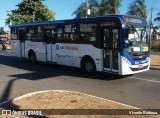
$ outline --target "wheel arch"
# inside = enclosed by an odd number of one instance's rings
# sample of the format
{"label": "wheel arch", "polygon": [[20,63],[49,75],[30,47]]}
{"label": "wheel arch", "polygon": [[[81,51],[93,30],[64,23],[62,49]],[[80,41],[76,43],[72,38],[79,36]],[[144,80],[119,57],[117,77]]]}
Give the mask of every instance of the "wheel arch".
{"label": "wheel arch", "polygon": [[30,54],[33,53],[36,55],[35,51],[32,49],[31,48],[28,52],[28,60],[30,58]]}
{"label": "wheel arch", "polygon": [[87,55],[83,56],[81,60],[80,67],[83,68],[83,66],[84,62],[88,60],[92,60],[94,63],[96,71],[97,70],[95,61],[94,60],[91,56]]}

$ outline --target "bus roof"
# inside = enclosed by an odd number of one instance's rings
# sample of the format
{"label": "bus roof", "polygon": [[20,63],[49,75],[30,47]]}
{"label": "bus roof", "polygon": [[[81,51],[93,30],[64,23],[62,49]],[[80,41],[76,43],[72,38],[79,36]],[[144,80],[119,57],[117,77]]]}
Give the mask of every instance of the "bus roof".
{"label": "bus roof", "polygon": [[14,24],[9,26],[12,27],[19,27],[34,26],[44,25],[59,24],[75,23],[86,22],[95,22],[109,20],[118,20],[120,22],[127,23],[125,24],[131,25],[146,26],[147,26],[147,23],[145,19],[140,17],[128,15],[109,15],[105,16],[97,17],[81,18],[70,19],[64,20],[55,20],[51,21],[35,22],[37,21],[31,22],[20,24]]}

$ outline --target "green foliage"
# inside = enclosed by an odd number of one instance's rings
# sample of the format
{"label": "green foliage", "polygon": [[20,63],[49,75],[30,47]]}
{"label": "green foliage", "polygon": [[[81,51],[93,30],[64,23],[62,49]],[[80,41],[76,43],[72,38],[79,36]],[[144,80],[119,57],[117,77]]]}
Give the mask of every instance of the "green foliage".
{"label": "green foliage", "polygon": [[160,11],[157,15],[157,17],[153,20],[156,21],[160,22]]}
{"label": "green foliage", "polygon": [[153,28],[153,30],[151,36],[151,40],[156,40],[157,35],[157,31],[156,28]]}
{"label": "green foliage", "polygon": [[109,8],[109,12],[110,14],[114,14],[119,13],[119,12],[118,8],[121,7],[121,0],[108,0]]}
{"label": "green foliage", "polygon": [[5,35],[7,33],[3,30],[0,30],[0,35]]}
{"label": "green foliage", "polygon": [[147,7],[145,3],[145,0],[133,0],[135,1],[130,4],[128,9],[129,9],[127,13],[127,14],[131,15],[135,15],[140,17],[147,18]]}
{"label": "green foliage", "polygon": [[159,51],[160,47],[160,41],[158,40],[152,40],[151,43],[151,48],[154,49],[158,49]]}
{"label": "green foliage", "polygon": [[[86,16],[86,2],[82,2],[82,4],[74,11],[72,15],[75,15],[77,17],[75,18],[84,17]],[[95,0],[89,0],[90,7],[88,8],[92,11],[91,12],[90,16],[97,16],[97,10],[98,2]]]}
{"label": "green foliage", "polygon": [[8,23],[16,24],[29,22],[33,21],[33,16],[34,12],[35,14],[34,20],[37,21],[43,21],[54,20],[55,14],[53,11],[49,10],[47,6],[43,5],[43,1],[45,0],[22,0],[24,1],[15,6],[19,7],[18,8],[14,10],[10,11],[12,12],[8,14],[7,13],[8,17],[6,20],[6,25],[10,24]]}
{"label": "green foliage", "polygon": [[[89,8],[91,11],[91,13],[89,17],[102,16],[104,16],[108,14],[116,14],[118,11],[118,9],[121,5],[121,0],[91,0],[87,1],[89,2]],[[73,13],[72,15],[74,15],[77,17],[75,18],[84,17],[86,16],[86,4],[84,1]]]}

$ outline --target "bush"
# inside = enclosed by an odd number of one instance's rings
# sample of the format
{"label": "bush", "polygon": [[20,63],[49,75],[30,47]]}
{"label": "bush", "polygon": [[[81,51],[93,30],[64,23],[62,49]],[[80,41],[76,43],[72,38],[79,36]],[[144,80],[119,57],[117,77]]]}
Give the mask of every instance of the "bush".
{"label": "bush", "polygon": [[151,48],[154,49],[160,49],[160,40],[152,40],[151,43]]}

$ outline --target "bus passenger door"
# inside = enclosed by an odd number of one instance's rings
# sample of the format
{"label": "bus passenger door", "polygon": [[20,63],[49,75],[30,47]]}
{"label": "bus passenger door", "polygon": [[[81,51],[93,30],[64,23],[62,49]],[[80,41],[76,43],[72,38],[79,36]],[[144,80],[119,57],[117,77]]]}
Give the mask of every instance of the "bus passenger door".
{"label": "bus passenger door", "polygon": [[118,28],[113,28],[112,31],[112,71],[115,72],[119,72],[119,65],[118,67],[119,63],[118,59],[119,45],[119,39],[118,41],[119,37],[119,32]]}
{"label": "bus passenger door", "polygon": [[55,39],[55,29],[49,28],[47,29],[45,29],[45,35],[46,49],[46,61],[53,62],[57,61],[56,60],[56,54]]}
{"label": "bus passenger door", "polygon": [[20,48],[20,57],[25,57],[25,44],[26,36],[25,29],[19,29],[19,34]]}
{"label": "bus passenger door", "polygon": [[103,42],[104,52],[103,50],[104,54],[103,52],[104,58],[103,60],[104,70],[108,71],[117,72],[118,72],[118,29],[108,28],[103,28]]}

